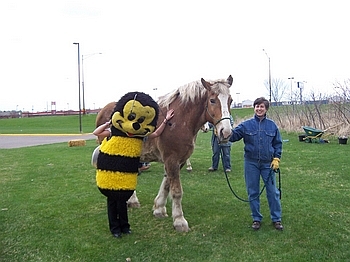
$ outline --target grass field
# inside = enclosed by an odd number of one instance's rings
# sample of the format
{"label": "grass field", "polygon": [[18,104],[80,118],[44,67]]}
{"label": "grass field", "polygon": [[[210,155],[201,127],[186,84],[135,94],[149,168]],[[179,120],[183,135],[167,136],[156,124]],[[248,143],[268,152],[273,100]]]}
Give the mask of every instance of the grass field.
{"label": "grass field", "polygon": [[[80,127],[79,116],[75,115],[69,116],[46,116],[40,117],[20,118],[4,119],[0,119],[0,134],[76,134],[80,133]],[[91,133],[95,128],[95,124],[96,114],[88,114],[86,115],[82,115],[82,129],[83,133]],[[244,108],[240,109],[236,109],[232,110],[232,114],[235,119],[241,119],[248,115],[249,116],[252,112],[252,108]]]}
{"label": "grass field", "polygon": [[[155,219],[152,214],[153,200],[157,193],[163,175],[162,164],[153,163],[150,169],[139,176],[138,191],[141,207],[128,212],[133,233],[120,239],[113,238],[108,230],[105,198],[98,191],[95,184],[94,169],[90,164],[90,156],[97,143],[91,139],[85,147],[68,147],[66,143],[15,149],[0,149],[1,169],[0,192],[0,261],[125,261],[129,258],[133,261],[349,261],[350,227],[349,210],[350,184],[349,145],[339,145],[335,138],[331,138],[328,144],[315,144],[299,142],[297,134],[283,132],[284,145],[281,163],[282,185],[283,232],[276,231],[270,223],[265,195],[262,196],[261,207],[264,218],[262,228],[256,232],[251,230],[251,219],[248,204],[240,201],[233,196],[227,185],[222,167],[217,172],[211,173],[206,171],[211,164],[210,134],[199,133],[194,153],[191,158],[194,170],[189,174],[184,168],[180,174],[184,190],[183,207],[185,216],[191,229],[189,233],[176,233],[172,227],[171,208],[170,200],[167,205],[169,217],[164,219]],[[231,154],[233,171],[229,176],[231,184],[240,196],[246,198],[243,176],[243,142],[233,143]],[[42,132],[47,123],[55,123],[53,119],[45,119],[45,124],[37,122],[34,128],[42,125]],[[62,132],[72,132],[78,128],[76,121],[73,126]],[[84,125],[94,127],[94,117]],[[61,126],[70,126],[61,118]],[[0,121],[1,130],[4,122]]]}
{"label": "grass field", "polygon": [[[4,119],[0,119],[0,134],[80,134],[80,127],[79,116],[73,115],[71,116],[51,116],[35,117]],[[89,115],[82,115],[82,129],[83,133],[91,133],[95,128],[95,123],[96,115],[93,114]]]}

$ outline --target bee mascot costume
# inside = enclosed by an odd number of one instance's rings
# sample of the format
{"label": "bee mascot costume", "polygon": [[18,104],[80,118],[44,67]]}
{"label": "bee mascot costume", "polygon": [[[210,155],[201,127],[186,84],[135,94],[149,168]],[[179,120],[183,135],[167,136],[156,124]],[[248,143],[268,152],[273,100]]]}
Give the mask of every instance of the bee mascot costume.
{"label": "bee mascot costume", "polygon": [[122,233],[127,234],[131,234],[130,225],[128,222],[127,205],[127,201],[131,196],[136,188],[137,182],[138,170],[142,148],[143,138],[155,131],[159,113],[158,104],[147,94],[140,92],[129,92],[122,97],[116,104],[111,117],[111,136],[104,139],[100,147],[100,151],[97,161],[96,182],[101,193],[107,197],[107,208],[108,212],[109,228],[113,236],[120,238]]}

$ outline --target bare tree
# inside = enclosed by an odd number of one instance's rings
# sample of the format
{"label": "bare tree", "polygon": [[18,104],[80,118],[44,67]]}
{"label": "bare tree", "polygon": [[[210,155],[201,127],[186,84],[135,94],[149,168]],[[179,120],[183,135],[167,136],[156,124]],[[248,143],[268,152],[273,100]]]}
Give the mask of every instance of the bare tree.
{"label": "bare tree", "polygon": [[334,89],[336,94],[337,95],[333,97],[332,102],[333,105],[336,109],[337,113],[337,117],[341,118],[344,121],[348,124],[350,124],[350,107],[349,103],[350,99],[350,79],[346,79],[343,83],[338,82],[334,84]]}
{"label": "bare tree", "polygon": [[338,82],[334,84],[334,89],[335,93],[330,96],[312,91],[308,96],[308,99],[303,99],[303,103],[301,103],[290,105],[286,105],[279,107],[272,107],[269,111],[269,116],[276,121],[276,122],[283,130],[296,132],[300,132],[304,126],[314,127],[328,133],[323,136],[332,135],[340,137],[346,137],[350,136],[350,78],[342,83]]}
{"label": "bare tree", "polygon": [[[278,78],[272,78],[271,81],[271,92],[272,100],[275,102],[281,102],[288,89],[288,84],[285,80]],[[265,80],[264,83],[265,86],[268,91],[269,92],[270,92],[270,88],[268,80]]]}

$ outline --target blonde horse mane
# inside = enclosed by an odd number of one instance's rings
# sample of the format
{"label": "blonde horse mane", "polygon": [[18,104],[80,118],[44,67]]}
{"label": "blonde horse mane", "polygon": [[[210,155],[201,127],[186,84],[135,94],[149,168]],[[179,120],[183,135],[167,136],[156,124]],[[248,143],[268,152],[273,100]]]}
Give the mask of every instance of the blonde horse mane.
{"label": "blonde horse mane", "polygon": [[[203,86],[200,80],[197,80],[184,85],[165,95],[159,98],[158,103],[160,107],[164,107],[169,108],[169,106],[175,99],[179,97],[181,104],[186,104],[189,102],[193,102],[197,98],[202,98],[206,94],[207,90]],[[225,93],[229,94],[229,88],[228,90],[229,85],[226,79],[222,79],[214,81],[209,80],[208,82],[212,84],[211,89],[214,93]],[[223,86],[219,84],[225,85]]]}

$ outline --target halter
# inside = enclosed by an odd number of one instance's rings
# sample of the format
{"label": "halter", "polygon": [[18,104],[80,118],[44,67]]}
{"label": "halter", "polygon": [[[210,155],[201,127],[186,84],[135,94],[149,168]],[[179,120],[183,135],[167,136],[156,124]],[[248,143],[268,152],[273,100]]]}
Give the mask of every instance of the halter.
{"label": "halter", "polygon": [[222,121],[226,119],[230,120],[230,117],[226,117],[222,118],[216,121],[215,117],[214,119],[214,116],[211,115],[208,109],[208,106],[206,106],[206,110],[208,114],[214,121],[215,122],[215,121],[217,122],[215,123],[212,124],[215,126]]}

